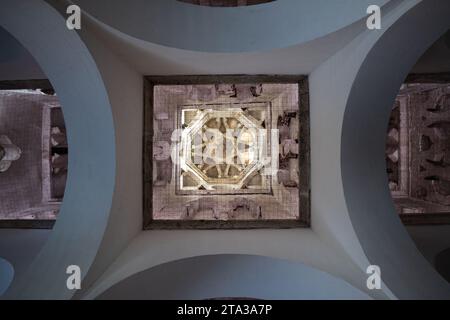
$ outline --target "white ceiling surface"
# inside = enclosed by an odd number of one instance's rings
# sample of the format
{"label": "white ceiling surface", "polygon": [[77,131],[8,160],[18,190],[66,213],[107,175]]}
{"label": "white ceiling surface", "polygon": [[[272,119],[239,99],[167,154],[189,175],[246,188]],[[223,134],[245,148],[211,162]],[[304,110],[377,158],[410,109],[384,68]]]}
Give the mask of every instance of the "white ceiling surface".
{"label": "white ceiling surface", "polygon": [[[142,217],[142,210],[132,209],[142,196],[131,192],[141,178],[141,171],[134,176],[131,166],[139,167],[141,159],[129,161],[131,155],[134,159],[135,152],[119,151],[118,157],[123,155],[125,159],[119,161],[116,189],[123,192],[116,192],[116,200],[122,203],[113,207],[109,222],[109,227],[103,242],[103,248],[99,251],[96,260],[85,279],[83,291],[77,293],[77,298],[92,298],[113,284],[135,273],[156,265],[185,257],[223,253],[257,254],[301,261],[306,264],[328,271],[348,281],[354,286],[359,287],[365,284],[365,272],[357,268],[353,262],[341,251],[323,242],[311,229],[273,230],[157,230],[141,232],[139,226],[139,232],[132,240],[120,239],[125,232],[124,226],[134,220]],[[109,88],[112,107],[115,120],[116,138],[123,141],[116,146],[122,149],[125,145],[134,146],[141,151],[140,139],[142,135],[139,131],[130,135],[131,129],[123,127],[141,122],[141,113],[133,111],[142,108],[142,103],[133,100],[135,88],[133,86],[135,76],[124,71],[126,66],[133,62],[129,58],[125,59],[123,55],[121,60],[124,65],[118,69],[118,61],[112,58],[118,50],[108,42],[108,48],[99,36],[107,34],[98,29],[98,25],[89,25],[89,29],[84,29],[84,39],[93,54]],[[378,298],[387,298],[384,290],[371,293]],[[124,184],[121,174],[129,181]],[[104,43],[106,48],[100,48]]]}
{"label": "white ceiling surface", "polygon": [[[221,70],[227,70],[231,73],[263,73],[268,67],[261,61],[265,60],[270,67],[270,73],[283,73],[279,70],[289,70],[295,74],[297,70],[316,69],[311,76],[312,94],[311,106],[312,148],[312,230],[253,230],[242,232],[236,230],[215,232],[192,230],[141,232],[117,258],[87,292],[84,298],[93,298],[111,285],[135,273],[156,265],[179,258],[214,253],[250,253],[287,258],[300,261],[338,275],[364,291],[363,283],[365,267],[371,262],[378,263],[382,260],[369,262],[360,244],[360,239],[355,234],[346,206],[346,200],[343,196],[340,162],[340,141],[342,117],[346,107],[347,95],[354,85],[353,81],[367,54],[381,36],[386,30],[420,1],[393,1],[391,11],[385,10],[385,28],[380,32],[372,32],[361,29],[361,35],[356,32],[339,44],[346,48],[316,68],[319,61],[295,69],[302,57],[300,53],[292,55],[292,65],[283,65],[283,61],[274,54],[271,58],[263,59],[250,68],[244,69],[248,59],[237,65],[232,59],[248,57],[247,53],[233,54],[202,53],[169,48],[137,40],[95,21],[93,31],[110,49],[121,55],[122,60],[133,65],[139,73],[155,74],[159,73],[166,74],[186,73],[185,70],[194,70],[190,73],[216,73],[218,61],[224,57],[229,58],[230,66],[220,65]],[[371,292],[371,294],[392,298],[396,297],[390,291],[390,283],[383,284],[383,292]],[[338,42],[340,30],[326,38]],[[164,61],[175,51],[178,57]],[[192,67],[193,61],[203,66],[196,69]],[[403,296],[408,297],[407,290],[398,292]],[[315,249],[315,254],[311,255],[306,251]],[[317,54],[319,47],[310,52]],[[280,52],[291,48],[273,50]],[[165,62],[164,67],[155,65]],[[364,27],[364,21],[360,21],[360,26]],[[413,292],[418,296],[425,293]],[[335,54],[331,49],[328,55]],[[156,54],[154,49],[162,50]],[[323,92],[323,86],[329,89]],[[360,269],[355,269],[356,262]],[[348,30],[359,24],[354,24]]]}
{"label": "white ceiling surface", "polygon": [[[228,254],[230,255],[216,255],[202,256],[172,261],[143,271],[125,279],[107,290],[97,299],[153,299],[157,300],[166,299],[204,299],[226,297],[244,297],[262,299],[350,299],[366,300],[371,299],[369,295],[353,287],[343,280],[321,271],[307,266],[301,263],[261,256]],[[220,282],[216,279],[227,279],[228,281]]]}
{"label": "white ceiling surface", "polygon": [[[308,74],[323,62],[344,46],[366,28],[364,19],[345,26],[330,33],[316,32],[316,37],[312,40],[281,48],[252,52],[232,53],[218,52],[212,53],[179,49],[150,42],[139,39],[94,19],[96,27],[97,36],[109,46],[126,61],[132,65],[139,73],[164,75],[179,74]],[[0,55],[0,80],[40,79],[46,77],[39,66],[25,48],[13,37],[0,27],[0,41],[2,48]],[[448,35],[439,40],[421,59],[412,71],[420,73],[450,71],[450,48]],[[84,10],[95,10],[102,0],[90,1],[77,0]],[[398,1],[392,1],[383,8],[383,14],[391,8]],[[181,3],[183,7],[200,7]],[[218,8],[205,8],[216,12]],[[279,0],[275,2],[282,2],[286,0]],[[343,11],[344,6],[338,8]],[[103,13],[111,10],[102,10]]]}
{"label": "white ceiling surface", "polygon": [[125,60],[130,62],[135,69],[142,74],[151,75],[198,74],[308,74],[317,66],[336,52],[363,30],[364,26],[363,22],[354,24],[334,33],[313,41],[291,47],[260,52],[240,53],[211,53],[185,50],[162,46],[157,44],[147,42],[131,37],[97,21],[97,36]]}
{"label": "white ceiling surface", "polygon": [[[91,299],[114,283],[146,268],[176,259],[203,254],[232,253],[257,254],[297,260],[340,276],[359,288],[364,289],[365,279],[365,271],[356,267],[353,260],[348,258],[345,251],[335,243],[332,245],[322,242],[322,236],[310,230],[297,230],[223,230],[219,232],[193,230],[149,231],[139,233],[118,256],[112,263],[106,263],[100,251],[97,260],[97,266],[104,265],[98,268],[94,265],[93,269],[99,271],[94,278],[95,283],[78,296]],[[246,73],[242,71],[245,60],[237,67],[232,58],[242,58],[245,54],[222,54],[202,53],[176,49],[145,43],[125,35],[94,20],[85,34],[96,38],[95,43],[88,43],[101,69],[105,68],[112,76],[114,66],[105,64],[107,54],[117,53],[125,64],[134,66],[136,72],[141,74],[218,73],[213,71],[217,62],[216,57],[228,57],[230,67],[222,66],[223,70],[227,69],[231,73]],[[285,69],[281,69],[274,61],[279,61],[282,65],[284,58],[277,58],[275,54],[270,58],[263,59],[250,69],[249,73],[265,73],[265,66],[271,66],[270,73],[292,72],[292,65],[285,64]],[[364,30],[364,20],[356,24],[342,32],[346,32],[355,27],[342,43],[336,33],[318,41],[332,39],[337,45],[326,55],[332,55],[340,46],[344,46]],[[190,62],[184,62],[189,56],[194,57],[199,65],[205,64],[200,73],[197,69],[187,69]],[[392,297],[387,288],[383,286],[384,290],[370,293],[378,298]],[[149,55],[148,46],[165,50],[154,56]],[[171,52],[177,52],[178,56],[162,64],[160,59],[167,58]],[[122,94],[128,90],[125,79],[116,79],[122,86]],[[96,50],[95,44],[103,43],[109,50]],[[298,55],[292,54],[292,63],[301,60]],[[318,46],[311,50],[310,56],[317,55]],[[121,229],[110,229],[115,238]],[[311,70],[320,62],[316,61],[307,66]],[[116,131],[124,122],[116,120]],[[353,255],[364,256],[362,252],[355,250]],[[333,166],[334,174],[338,174],[339,169]],[[106,250],[110,253],[111,247],[106,248],[107,241],[104,241]],[[349,241],[358,241],[355,237]],[[195,70],[188,73],[184,70]],[[330,209],[330,215],[335,211]],[[128,101],[128,108],[132,107]],[[317,222],[313,230],[317,229]],[[210,61],[205,57],[211,57]],[[320,121],[317,117],[314,121]],[[399,10],[398,14],[404,11]],[[103,268],[107,268],[105,273]]]}
{"label": "white ceiling surface", "polygon": [[[174,74],[308,74],[315,68],[349,42],[366,28],[365,21],[362,17],[367,7],[359,6],[367,1],[337,1],[319,10],[310,7],[307,16],[324,15],[321,24],[313,24],[307,28],[293,27],[289,30],[289,34],[295,34],[298,42],[281,47],[266,45],[271,41],[280,38],[281,34],[272,32],[258,40],[257,47],[270,47],[256,52],[224,52],[211,52],[193,51],[194,44],[187,50],[162,45],[156,42],[145,41],[138,38],[119,21],[128,17],[127,12],[108,26],[105,22],[111,23],[109,18],[101,20],[91,17],[100,15],[96,10],[102,1],[96,1],[86,2],[79,0],[82,10],[96,12],[88,15],[94,22],[94,30],[99,38],[139,72],[145,74],[169,75]],[[228,45],[232,41],[237,41],[241,44],[245,44],[243,32],[247,28],[243,28],[231,38],[226,38],[229,34],[218,34],[221,29],[214,34],[214,38],[221,39]],[[215,21],[218,11],[213,8],[206,8],[208,14],[216,14],[211,16],[205,14],[201,15],[205,25],[219,26]],[[346,25],[341,21],[332,28],[326,24],[330,16],[348,17]],[[165,37],[170,38],[170,34],[166,30],[170,25],[157,26]],[[294,0],[295,7],[299,4],[313,3],[317,4],[324,1],[302,1]],[[385,12],[390,11],[397,1],[392,1],[382,8]],[[198,38],[207,43],[212,34],[204,35],[199,33]],[[284,6],[293,6],[292,1],[286,0],[277,1]],[[121,7],[122,12],[136,10],[135,5],[128,8]],[[101,18],[105,12],[114,16],[115,10],[102,10]],[[227,30],[236,25],[223,22],[226,26],[222,30]],[[194,20],[190,15],[196,10],[184,13],[183,18],[189,17]],[[251,16],[262,12],[251,10],[247,13]],[[198,7],[204,9],[200,6],[186,5],[190,9]],[[124,2],[115,1],[113,8]],[[259,34],[264,32],[260,28],[254,31]],[[224,10],[230,15],[235,11]],[[252,19],[241,21],[243,25]],[[185,30],[180,28],[177,32],[181,33]],[[262,25],[278,25],[277,23],[265,24]],[[185,8],[186,4],[176,5]],[[303,19],[300,15],[295,21]],[[333,7],[337,3],[341,3],[338,7]],[[143,3],[136,1],[136,6]],[[377,1],[381,4],[388,1]],[[292,32],[299,29],[303,32]],[[149,18],[146,23],[153,20]],[[163,1],[169,3],[174,1]]]}
{"label": "white ceiling surface", "polygon": [[354,23],[366,16],[366,10],[369,5],[384,5],[390,0],[278,0],[267,4],[229,8],[216,8],[186,4],[175,0],[135,0],[131,1],[113,0],[73,0],[84,12],[91,15],[100,21],[123,33],[146,42],[176,48],[196,51],[211,52],[241,52],[262,51],[302,44],[325,36]]}

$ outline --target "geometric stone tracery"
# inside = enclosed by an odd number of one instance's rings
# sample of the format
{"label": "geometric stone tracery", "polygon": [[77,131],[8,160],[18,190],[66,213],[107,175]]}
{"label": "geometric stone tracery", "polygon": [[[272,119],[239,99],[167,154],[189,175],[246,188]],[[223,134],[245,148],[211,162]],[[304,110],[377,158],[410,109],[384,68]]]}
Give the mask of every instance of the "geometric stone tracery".
{"label": "geometric stone tracery", "polygon": [[[259,161],[263,155],[262,151],[267,149],[267,137],[264,129],[265,111],[260,112],[260,119],[255,118],[247,112],[250,106],[246,105],[245,111],[241,108],[231,108],[203,109],[182,109],[183,128],[181,143],[180,165],[182,170],[182,182],[189,181],[191,183],[181,183],[180,190],[196,190],[200,188],[226,192],[246,188],[256,188],[256,185],[248,185],[249,181],[256,176],[261,169],[263,162]],[[267,183],[267,178],[263,175],[259,175],[260,187],[264,187]],[[193,113],[192,118],[187,121],[185,113]]]}

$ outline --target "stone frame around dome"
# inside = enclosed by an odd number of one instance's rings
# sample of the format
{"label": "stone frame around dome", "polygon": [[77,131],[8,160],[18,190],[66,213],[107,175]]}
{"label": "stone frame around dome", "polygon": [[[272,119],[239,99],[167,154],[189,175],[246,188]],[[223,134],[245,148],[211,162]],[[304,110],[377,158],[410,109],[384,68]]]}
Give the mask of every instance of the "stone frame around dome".
{"label": "stone frame around dome", "polygon": [[[143,146],[143,229],[242,229],[265,228],[287,228],[310,227],[310,148],[309,125],[309,100],[308,77],[304,75],[197,75],[191,76],[181,75],[179,76],[144,76],[144,123]],[[296,206],[298,211],[296,218],[250,219],[223,220],[219,218],[213,219],[162,219],[154,216],[154,206],[162,204],[154,204],[155,163],[158,156],[155,152],[154,130],[156,117],[167,120],[168,115],[154,114],[154,90],[159,86],[196,86],[216,84],[223,85],[234,84],[239,85],[256,84],[295,84],[298,96],[298,108],[295,120],[298,126],[298,156],[295,160],[298,164],[299,179],[297,186],[298,190]],[[275,215],[278,207],[284,205],[275,196],[271,188],[254,192],[248,191],[243,192],[243,199],[246,192],[249,198],[253,196],[266,196]],[[203,194],[205,202],[208,198],[220,199],[231,195],[198,190],[197,194]],[[177,197],[190,197],[189,192],[180,192],[173,187],[170,195]],[[170,168],[171,176],[176,172],[178,178],[179,168]],[[171,201],[166,200],[162,207],[171,205]],[[180,116],[181,108],[177,108],[176,119]]]}

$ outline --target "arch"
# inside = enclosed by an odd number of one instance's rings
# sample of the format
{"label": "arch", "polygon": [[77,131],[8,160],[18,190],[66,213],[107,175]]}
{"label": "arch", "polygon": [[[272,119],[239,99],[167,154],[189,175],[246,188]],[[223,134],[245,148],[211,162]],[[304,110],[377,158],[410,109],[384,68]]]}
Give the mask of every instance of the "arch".
{"label": "arch", "polygon": [[245,6],[230,8],[218,8],[192,5],[178,1],[157,0],[155,1],[137,0],[133,2],[132,11],[126,2],[119,0],[96,1],[82,0],[73,1],[80,6],[84,12],[113,28],[132,37],[152,43],[170,47],[194,51],[211,52],[252,52],[286,47],[307,42],[325,36],[350,25],[366,16],[366,10],[369,5],[376,4],[383,6],[391,0],[342,0],[338,1],[320,0],[311,1],[307,0],[287,0],[271,2],[254,6]]}
{"label": "arch", "polygon": [[62,299],[71,297],[73,293],[66,288],[66,269],[68,265],[75,264],[81,266],[82,274],[86,274],[96,254],[108,221],[114,188],[115,178],[115,139],[112,115],[107,93],[102,78],[90,53],[76,32],[67,30],[64,18],[57,11],[44,1],[8,0],[2,2],[2,9],[0,13],[0,25],[11,34],[31,53],[51,82],[58,93],[64,112],[71,151],[69,155],[69,170],[65,196],[57,222],[48,240],[23,277],[14,283],[7,294],[15,298],[55,298]]}
{"label": "arch", "polygon": [[450,297],[450,288],[419,253],[396,214],[388,188],[384,154],[387,124],[394,99],[401,84],[418,59],[450,26],[448,18],[450,11],[450,3],[440,0],[438,5],[430,1],[422,1],[399,18],[377,41],[366,57],[354,80],[347,102],[344,116],[341,140],[341,173],[346,203],[351,221],[363,249],[370,262],[381,267],[383,280],[399,299],[435,298]]}
{"label": "arch", "polygon": [[207,299],[218,297],[250,297],[258,299],[371,299],[368,295],[350,285],[346,282],[329,274],[296,262],[291,262],[286,260],[252,255],[222,254],[216,255],[197,256],[165,263],[148,269],[133,275],[112,286],[97,297],[97,299]]}

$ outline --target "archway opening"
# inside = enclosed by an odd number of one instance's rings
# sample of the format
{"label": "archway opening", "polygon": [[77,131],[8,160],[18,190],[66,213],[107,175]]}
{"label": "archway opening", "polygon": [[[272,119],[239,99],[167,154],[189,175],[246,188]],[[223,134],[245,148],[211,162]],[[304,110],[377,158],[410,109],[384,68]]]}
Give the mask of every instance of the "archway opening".
{"label": "archway opening", "polygon": [[449,233],[450,229],[450,60],[448,59],[450,51],[450,31],[448,31],[425,52],[412,69],[401,86],[394,102],[388,123],[385,154],[389,188],[396,212],[419,250],[428,261],[444,278],[448,280],[448,263],[446,263],[445,249],[450,245]]}
{"label": "archway opening", "polygon": [[424,54],[400,88],[395,100],[389,120],[386,142],[386,163],[389,187],[396,210],[405,225],[441,225],[450,223],[450,71],[448,58],[437,61],[444,52],[450,52],[450,32],[447,32]]}
{"label": "archway opening", "polygon": [[0,82],[0,228],[52,228],[59,212],[64,195],[68,170],[68,146],[65,121],[59,98],[52,85],[41,71],[36,72],[39,68],[38,64],[23,46],[3,29],[0,32],[1,42],[7,44],[10,54],[0,56],[2,75]]}

